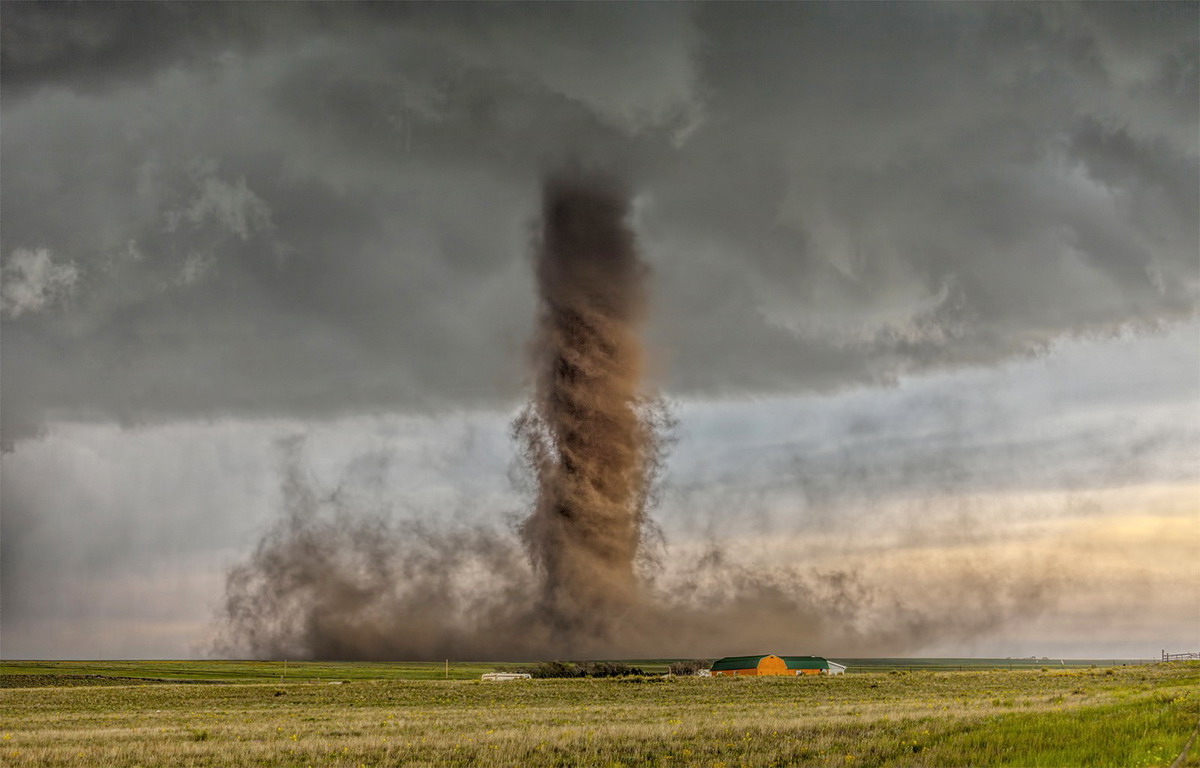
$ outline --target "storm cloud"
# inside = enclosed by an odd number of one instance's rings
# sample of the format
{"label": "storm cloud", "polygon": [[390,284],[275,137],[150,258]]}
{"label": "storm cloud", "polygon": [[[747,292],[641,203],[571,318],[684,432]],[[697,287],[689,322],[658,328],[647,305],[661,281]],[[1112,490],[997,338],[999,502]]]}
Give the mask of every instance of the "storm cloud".
{"label": "storm cloud", "polygon": [[952,366],[991,364],[1044,351],[1061,339],[1153,330],[1195,315],[1197,306],[1197,8],[1189,4],[1062,4],[1029,6],[651,5],[548,6],[100,5],[5,4],[2,274],[13,291],[34,253],[70,288],[7,308],[3,326],[3,429],[7,440],[29,437],[55,418],[113,420],[128,424],[225,415],[306,417],[512,404],[522,388],[521,345],[530,332],[528,246],[541,174],[571,156],[624,176],[634,196],[634,224],[656,276],[650,332],[659,385],[677,396],[824,391]]}
{"label": "storm cloud", "polygon": [[[628,191],[628,225],[647,264],[646,387],[665,396],[679,424],[647,525],[648,592],[686,629],[671,648],[718,655],[746,639],[690,609],[751,593],[762,642],[795,638],[796,621],[813,620],[804,641],[863,652],[1138,653],[1195,637],[1200,357],[1200,10],[1195,3],[843,4],[4,3],[0,40],[3,104],[0,258],[0,390],[3,642],[7,656],[181,656],[206,650],[214,612],[245,618],[240,649],[262,653],[484,654],[487,639],[421,614],[421,601],[440,588],[461,616],[483,606],[512,657],[554,651],[508,597],[531,594],[518,526],[535,501],[507,427],[536,382],[526,363],[536,321],[535,242],[542,178],[571,164],[603,171]],[[254,624],[264,605],[285,612],[315,596],[360,606],[297,647],[298,628]],[[288,592],[263,592],[246,564],[310,542],[321,555]],[[591,651],[661,654],[660,613],[646,611],[632,634]],[[482,593],[470,578],[490,569],[511,595]],[[343,632],[382,610],[381,637]]]}

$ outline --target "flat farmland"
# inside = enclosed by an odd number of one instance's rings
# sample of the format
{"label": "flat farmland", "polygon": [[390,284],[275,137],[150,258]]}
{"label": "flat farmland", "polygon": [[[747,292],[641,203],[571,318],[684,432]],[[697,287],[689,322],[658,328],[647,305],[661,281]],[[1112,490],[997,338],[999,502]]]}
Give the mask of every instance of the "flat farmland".
{"label": "flat farmland", "polygon": [[290,664],[281,684],[282,664],[250,662],[6,662],[0,670],[0,762],[7,766],[270,766],[501,766],[785,766],[1141,766],[1200,765],[1200,742],[1182,755],[1200,720],[1200,663],[1018,669],[893,669],[822,678],[633,678],[479,682],[477,674],[502,665],[451,665],[449,681],[441,664]]}

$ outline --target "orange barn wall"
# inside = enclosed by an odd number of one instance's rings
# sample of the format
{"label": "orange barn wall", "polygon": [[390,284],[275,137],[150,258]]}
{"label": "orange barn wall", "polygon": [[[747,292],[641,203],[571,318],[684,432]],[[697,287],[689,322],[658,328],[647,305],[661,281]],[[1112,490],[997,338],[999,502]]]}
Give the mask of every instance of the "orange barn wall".
{"label": "orange barn wall", "polygon": [[757,669],[739,669],[737,670],[724,670],[713,673],[714,676],[753,676],[757,675]]}
{"label": "orange barn wall", "polygon": [[757,667],[756,674],[762,676],[793,675],[793,671],[788,669],[785,662],[781,658],[774,656],[765,656],[759,663]]}

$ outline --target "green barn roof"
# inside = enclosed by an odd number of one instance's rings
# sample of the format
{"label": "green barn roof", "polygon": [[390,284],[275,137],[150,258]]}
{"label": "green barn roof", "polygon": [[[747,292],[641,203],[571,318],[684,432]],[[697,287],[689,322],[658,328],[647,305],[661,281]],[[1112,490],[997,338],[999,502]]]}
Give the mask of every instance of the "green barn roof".
{"label": "green barn roof", "polygon": [[765,658],[768,654],[761,655],[725,657],[713,663],[711,671],[750,669],[756,668],[761,659]]}
{"label": "green barn roof", "polygon": [[[711,671],[751,669],[756,668],[761,660],[770,654],[725,657],[713,663]],[[828,662],[824,657],[808,656],[780,656],[787,668],[795,670],[804,669],[828,669]]]}

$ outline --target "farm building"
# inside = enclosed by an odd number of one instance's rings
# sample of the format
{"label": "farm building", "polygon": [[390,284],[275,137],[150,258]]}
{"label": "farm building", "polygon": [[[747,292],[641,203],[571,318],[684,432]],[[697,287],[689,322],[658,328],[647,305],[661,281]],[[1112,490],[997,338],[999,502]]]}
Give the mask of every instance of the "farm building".
{"label": "farm building", "polygon": [[531,679],[532,675],[527,673],[499,672],[483,673],[480,678],[485,681],[506,681]]}
{"label": "farm building", "polygon": [[714,662],[711,668],[711,676],[793,676],[822,674],[835,675],[844,673],[846,666],[815,656],[780,656],[770,654],[746,656],[726,657]]}

